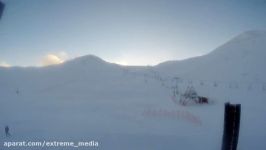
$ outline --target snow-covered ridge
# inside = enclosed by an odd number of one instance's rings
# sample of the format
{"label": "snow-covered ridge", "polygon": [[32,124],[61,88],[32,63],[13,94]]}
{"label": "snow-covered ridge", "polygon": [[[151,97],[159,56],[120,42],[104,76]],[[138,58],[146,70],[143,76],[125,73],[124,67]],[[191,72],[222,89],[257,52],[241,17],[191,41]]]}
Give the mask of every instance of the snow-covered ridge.
{"label": "snow-covered ridge", "polygon": [[[160,73],[167,76],[176,76],[193,80],[201,80],[224,81],[229,82],[233,81],[246,82],[266,82],[266,72],[264,68],[266,64],[266,31],[248,31],[239,35],[220,46],[208,54],[201,56],[188,59],[181,61],[172,61],[164,62],[158,65],[149,67],[141,66],[135,71],[139,71],[143,72],[149,68],[151,68]],[[3,74],[16,77],[19,74],[25,74],[35,72],[34,74],[38,74],[38,72],[46,73],[51,76],[55,73],[59,75],[61,71],[63,74],[83,74],[84,72],[88,75],[94,72],[100,72],[103,74],[113,72],[118,72],[122,69],[128,69],[130,70],[135,67],[127,66],[122,66],[107,62],[96,56],[92,55],[88,55],[84,56],[78,57],[61,64],[52,66],[36,68],[32,67],[20,68],[21,67],[0,68],[0,72],[4,78]]]}
{"label": "snow-covered ridge", "polygon": [[203,80],[229,82],[243,82],[250,83],[255,82],[262,83],[266,83],[266,72],[264,68],[266,64],[266,31],[247,31],[235,37],[208,54],[201,56],[188,59],[181,61],[172,61],[164,62],[158,65],[149,67],[144,66],[140,67],[122,66],[107,62],[96,56],[92,55],[81,56],[65,62],[65,63],[57,65],[44,67],[30,67],[22,68],[18,67],[0,68],[0,73],[1,75],[0,80],[16,80],[19,78],[25,79],[33,76],[37,77],[46,75],[51,78],[62,76],[72,78],[76,76],[89,76],[97,79],[100,75],[104,76],[106,74],[119,74],[123,70],[132,70],[135,72],[148,72],[151,68],[164,76],[177,76],[189,80]]}
{"label": "snow-covered ridge", "polygon": [[257,82],[266,82],[265,75],[266,77],[266,71],[263,69],[266,64],[266,31],[248,31],[243,33],[222,45],[217,48],[213,51],[208,54],[201,56],[181,61],[175,61],[165,62],[160,64],[154,67],[160,72],[167,74],[181,76],[193,79],[212,80],[238,81]]}
{"label": "snow-covered ridge", "polygon": [[66,65],[73,63],[71,64],[84,64],[82,65],[87,64],[103,64],[107,63],[107,62],[100,58],[94,55],[84,55],[86,56],[81,56],[74,59],[72,59],[68,61],[67,61],[63,64]]}

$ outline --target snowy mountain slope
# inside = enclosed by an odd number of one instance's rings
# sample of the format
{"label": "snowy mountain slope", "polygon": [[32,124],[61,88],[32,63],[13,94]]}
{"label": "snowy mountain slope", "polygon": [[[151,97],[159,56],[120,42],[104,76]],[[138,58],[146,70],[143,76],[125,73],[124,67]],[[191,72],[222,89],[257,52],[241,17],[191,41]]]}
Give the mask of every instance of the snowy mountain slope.
{"label": "snowy mountain slope", "polygon": [[[0,132],[0,143],[10,140],[14,141],[29,140],[33,141],[44,140],[80,141],[89,140],[98,140],[101,145],[99,149],[109,150],[124,149],[134,149],[143,150],[150,149],[159,150],[163,149],[206,150],[220,149],[223,128],[223,104],[227,101],[242,104],[242,114],[239,145],[239,149],[246,150],[253,149],[264,150],[266,146],[262,139],[266,139],[266,131],[262,130],[266,122],[264,118],[266,113],[265,106],[266,91],[258,88],[251,90],[242,87],[232,89],[227,86],[194,85],[199,93],[215,100],[213,105],[183,107],[173,102],[171,88],[166,88],[166,84],[174,85],[173,80],[163,81],[168,77],[176,76],[191,80],[209,80],[247,82],[263,82],[265,73],[263,69],[265,53],[265,32],[257,31],[251,31],[240,35],[207,55],[182,61],[166,62],[156,66],[142,67],[122,66],[106,62],[95,56],[90,55],[77,58],[59,65],[37,68],[21,68],[17,67],[5,68],[0,68],[0,127],[10,126],[12,137],[5,138],[4,133]],[[0,149],[9,149],[0,144]],[[30,148],[17,147],[18,150]],[[185,87],[189,83],[181,83]],[[74,149],[70,147],[65,149]]]}
{"label": "snowy mountain slope", "polygon": [[206,80],[219,81],[225,81],[232,82],[230,81],[249,82],[266,82],[266,70],[264,69],[266,64],[266,31],[248,31],[241,34],[231,40],[227,42],[210,53],[206,55],[188,59],[183,61],[171,61],[162,63],[154,67],[159,71],[159,72],[172,75],[175,74],[178,76],[183,77],[190,79]]}
{"label": "snowy mountain slope", "polygon": [[[13,86],[13,88],[30,89],[38,87],[39,88],[60,85],[63,87],[64,84],[69,84],[76,81],[83,81],[84,83],[91,82],[97,82],[94,80],[101,80],[99,82],[107,78],[111,78],[121,74],[118,65],[108,63],[95,56],[90,55],[84,56],[77,59],[71,60],[63,64],[52,66],[45,67],[41,68],[36,67],[26,68],[3,68],[1,72],[1,79],[0,81],[4,83],[8,82],[8,86]],[[24,82],[27,81],[27,84]]]}

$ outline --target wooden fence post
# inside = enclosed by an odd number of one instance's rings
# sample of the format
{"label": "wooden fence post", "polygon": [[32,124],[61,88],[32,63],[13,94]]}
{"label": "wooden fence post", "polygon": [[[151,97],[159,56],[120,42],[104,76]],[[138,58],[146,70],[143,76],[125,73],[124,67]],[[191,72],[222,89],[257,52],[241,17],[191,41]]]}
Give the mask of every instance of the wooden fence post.
{"label": "wooden fence post", "polygon": [[234,105],[229,103],[225,103],[224,121],[224,128],[222,146],[222,150],[236,150],[237,148],[239,132],[240,124],[240,123],[241,105],[239,104]]}

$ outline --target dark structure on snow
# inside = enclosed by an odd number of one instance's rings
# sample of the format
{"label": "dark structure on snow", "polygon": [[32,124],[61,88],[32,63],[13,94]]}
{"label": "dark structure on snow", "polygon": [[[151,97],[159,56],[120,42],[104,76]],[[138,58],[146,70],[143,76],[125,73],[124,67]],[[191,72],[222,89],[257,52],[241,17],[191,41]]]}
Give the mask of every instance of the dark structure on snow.
{"label": "dark structure on snow", "polygon": [[0,19],[1,19],[4,9],[5,6],[3,2],[0,1]]}
{"label": "dark structure on snow", "polygon": [[237,148],[239,134],[240,122],[241,104],[236,104],[234,105],[229,103],[225,103],[224,123],[224,129],[222,145],[222,150],[236,150]]}
{"label": "dark structure on snow", "polygon": [[9,127],[7,126],[5,126],[5,133],[6,137],[7,137],[11,136],[9,132]]}
{"label": "dark structure on snow", "polygon": [[199,96],[198,95],[196,91],[193,86],[189,86],[183,94],[181,94],[180,98],[179,103],[184,106],[186,105],[193,104],[209,104],[210,102],[208,98],[207,97]]}

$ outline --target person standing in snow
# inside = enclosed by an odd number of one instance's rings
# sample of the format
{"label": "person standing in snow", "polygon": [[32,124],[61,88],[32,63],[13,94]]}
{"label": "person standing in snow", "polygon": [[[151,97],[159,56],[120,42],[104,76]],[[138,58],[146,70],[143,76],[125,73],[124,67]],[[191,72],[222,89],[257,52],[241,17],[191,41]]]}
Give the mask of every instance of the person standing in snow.
{"label": "person standing in snow", "polygon": [[19,96],[19,92],[20,92],[18,88],[16,91],[17,96],[18,94]]}
{"label": "person standing in snow", "polygon": [[9,132],[9,127],[7,126],[5,126],[5,131],[6,137],[7,137],[11,136]]}

